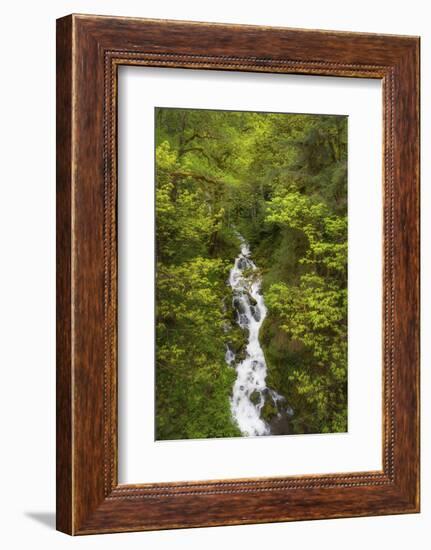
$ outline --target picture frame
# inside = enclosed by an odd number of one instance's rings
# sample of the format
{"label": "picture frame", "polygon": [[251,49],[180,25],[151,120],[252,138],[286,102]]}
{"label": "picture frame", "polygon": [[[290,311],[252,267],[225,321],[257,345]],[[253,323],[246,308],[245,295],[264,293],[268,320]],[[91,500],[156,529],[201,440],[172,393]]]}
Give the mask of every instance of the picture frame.
{"label": "picture frame", "polygon": [[[419,512],[419,37],[401,36],[82,15],[71,15],[57,20],[57,529],[71,535],[393,514]],[[118,311],[117,204],[117,73],[121,65],[244,72],[271,73],[381,79],[383,87],[383,302],[382,306],[383,408],[382,470],[248,479],[148,483],[128,485],[118,483],[118,396],[117,315]]]}

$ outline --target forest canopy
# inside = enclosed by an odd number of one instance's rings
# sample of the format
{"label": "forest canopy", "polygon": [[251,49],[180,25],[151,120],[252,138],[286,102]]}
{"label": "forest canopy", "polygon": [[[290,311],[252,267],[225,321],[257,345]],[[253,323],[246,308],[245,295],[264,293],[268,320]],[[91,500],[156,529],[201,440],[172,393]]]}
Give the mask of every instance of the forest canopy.
{"label": "forest canopy", "polygon": [[[232,303],[232,290],[227,282],[243,238],[249,244],[267,311],[258,336],[267,366],[266,385],[284,398],[284,407],[290,410],[287,434],[347,432],[347,116],[155,108],[156,140],[156,439],[175,439],[242,436],[231,410],[232,388],[236,379],[236,369],[226,361],[226,349],[240,359],[246,355],[247,334],[238,325]],[[270,425],[280,410],[266,402],[261,411],[262,419]]]}

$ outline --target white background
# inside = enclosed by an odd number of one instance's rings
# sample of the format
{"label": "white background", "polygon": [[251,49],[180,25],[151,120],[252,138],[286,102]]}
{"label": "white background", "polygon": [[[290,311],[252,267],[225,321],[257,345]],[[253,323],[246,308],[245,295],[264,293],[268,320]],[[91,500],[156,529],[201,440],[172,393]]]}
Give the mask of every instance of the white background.
{"label": "white background", "polygon": [[[382,89],[380,80],[220,72],[216,71],[192,71],[137,67],[121,67],[119,75],[119,421],[119,481],[125,483],[262,477],[319,473],[382,470],[381,318],[382,242],[377,236],[382,235]],[[227,438],[177,441],[154,441],[154,181],[154,106],[207,108],[306,113],[348,114],[349,285],[348,433],[282,437]]]}
{"label": "white background", "polygon": [[[55,18],[71,12],[97,13],[330,29],[422,35],[422,151],[431,151],[430,81],[431,52],[428,2],[384,0],[347,3],[343,0],[280,2],[268,0],[264,3],[224,0],[216,2],[160,0],[148,3],[131,0],[24,2],[18,0],[2,5],[2,84],[0,89],[1,159],[0,241],[2,263],[0,293],[2,379],[0,401],[1,443],[1,543],[4,548],[42,548],[46,549],[81,548],[161,548],[214,549],[243,546],[249,549],[272,547],[343,550],[385,547],[393,549],[424,549],[429,547],[429,526],[431,522],[430,434],[431,405],[430,384],[431,338],[424,337],[422,346],[423,432],[422,515],[413,515],[190,530],[71,538],[54,531],[54,391],[55,373],[54,332],[55,168]],[[423,253],[422,267],[423,335],[431,332],[431,216],[430,163],[423,153],[422,233]]]}

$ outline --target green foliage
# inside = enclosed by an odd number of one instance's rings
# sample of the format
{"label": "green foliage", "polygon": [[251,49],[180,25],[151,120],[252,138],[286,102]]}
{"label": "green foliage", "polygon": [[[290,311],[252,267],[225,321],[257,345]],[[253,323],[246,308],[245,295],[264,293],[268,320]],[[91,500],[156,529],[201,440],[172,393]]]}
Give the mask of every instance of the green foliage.
{"label": "green foliage", "polygon": [[224,331],[225,320],[221,305],[224,297],[223,280],[228,276],[223,260],[196,258],[178,266],[158,264],[157,279],[157,368],[156,377],[157,425],[157,439],[168,439],[231,436],[238,435],[238,431],[232,423],[229,405],[229,391],[235,379],[235,372],[224,363],[226,339]]}
{"label": "green foliage", "polygon": [[[272,337],[267,332],[266,345],[270,359],[276,368],[283,369],[283,357],[279,350],[276,336],[281,331],[286,334],[291,353],[289,372],[278,378],[278,386],[290,400],[297,413],[292,421],[295,430],[302,432],[334,432],[347,430],[347,219],[344,200],[340,208],[335,208],[336,202],[327,192],[317,193],[312,176],[310,189],[302,182],[303,191],[299,192],[297,182],[277,190],[274,197],[267,203],[265,222],[274,225],[283,232],[284,239],[298,245],[285,268],[293,273],[284,279],[277,274],[267,277],[265,297],[270,313],[266,322],[272,326]],[[309,172],[316,173],[316,159],[301,151],[300,157],[314,164],[314,168],[309,167]],[[336,172],[340,169],[335,162],[331,169]],[[322,137],[319,141],[319,147],[324,149]],[[322,158],[322,153],[316,152],[317,159]],[[315,139],[315,129],[311,134]],[[325,168],[326,178],[329,171]]]}
{"label": "green foliage", "polygon": [[[347,427],[347,121],[346,117],[157,108],[156,113],[156,235],[157,272],[156,287],[157,340],[156,359],[156,427],[158,439],[196,438],[241,435],[231,418],[229,399],[236,372],[224,362],[227,343],[240,359],[245,353],[245,334],[234,322],[230,291],[225,281],[239,248],[237,230],[250,242],[256,263],[262,270],[264,298],[269,311],[260,335],[268,366],[268,384],[284,396],[294,411],[290,424],[293,433],[332,432],[345,431]],[[268,420],[273,413],[269,400],[263,413]]]}

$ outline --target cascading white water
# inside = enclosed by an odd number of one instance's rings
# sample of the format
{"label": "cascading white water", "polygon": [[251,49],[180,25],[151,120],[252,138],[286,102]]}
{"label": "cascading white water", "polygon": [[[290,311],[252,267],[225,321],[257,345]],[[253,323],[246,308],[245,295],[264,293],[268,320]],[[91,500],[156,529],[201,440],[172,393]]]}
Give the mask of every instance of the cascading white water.
{"label": "cascading white water", "polygon": [[[267,397],[271,398],[276,403],[284,398],[266,386],[267,369],[264,354],[259,342],[259,331],[266,316],[267,312],[263,297],[260,291],[261,281],[256,265],[250,258],[250,248],[244,239],[240,236],[241,244],[240,253],[235,260],[234,267],[230,270],[229,283],[233,293],[233,306],[237,313],[237,322],[243,330],[248,330],[248,339],[245,359],[235,365],[235,356],[231,350],[227,349],[225,360],[230,365],[234,365],[237,373],[237,378],[234,384],[231,402],[231,408],[232,414],[244,436],[252,436],[267,435],[271,433],[269,425],[261,417],[261,411]],[[253,394],[254,400],[250,399]]]}

